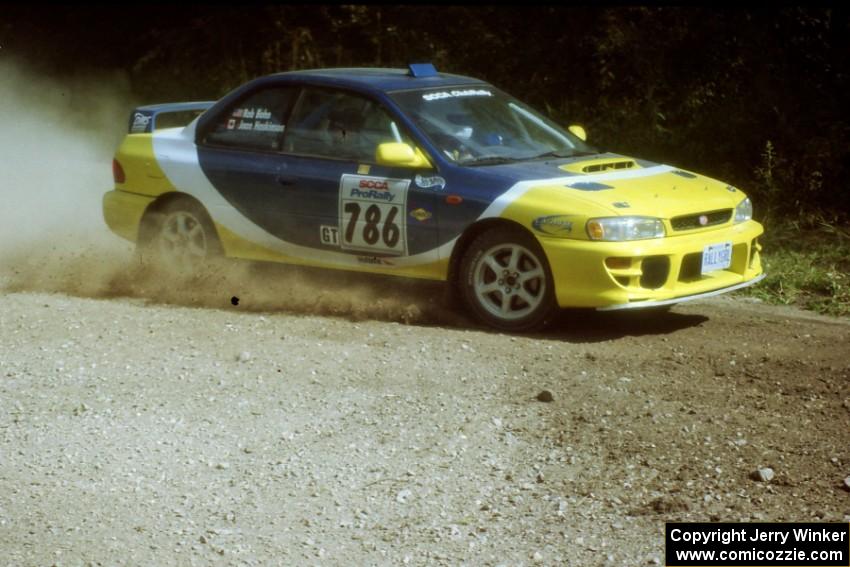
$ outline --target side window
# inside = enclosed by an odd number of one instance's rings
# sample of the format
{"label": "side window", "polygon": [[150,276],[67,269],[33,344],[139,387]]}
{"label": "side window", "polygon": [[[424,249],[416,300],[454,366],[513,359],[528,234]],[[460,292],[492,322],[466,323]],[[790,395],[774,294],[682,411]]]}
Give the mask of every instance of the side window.
{"label": "side window", "polygon": [[297,154],[346,159],[374,164],[377,145],[386,142],[410,142],[409,138],[403,135],[398,126],[379,104],[366,98],[345,92],[312,88],[308,88],[303,91],[293,111],[284,140],[284,151]]}
{"label": "side window", "polygon": [[202,141],[206,144],[244,149],[271,151],[279,151],[285,127],[284,120],[293,101],[296,90],[290,87],[275,87],[254,92],[238,102],[225,112],[210,129]]}

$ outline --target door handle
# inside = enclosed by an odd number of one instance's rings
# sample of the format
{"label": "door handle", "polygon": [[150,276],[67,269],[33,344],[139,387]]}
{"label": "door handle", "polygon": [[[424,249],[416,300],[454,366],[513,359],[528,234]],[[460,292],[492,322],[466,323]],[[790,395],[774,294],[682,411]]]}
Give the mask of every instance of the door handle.
{"label": "door handle", "polygon": [[296,178],[279,175],[276,177],[276,181],[279,185],[287,187],[296,187]]}

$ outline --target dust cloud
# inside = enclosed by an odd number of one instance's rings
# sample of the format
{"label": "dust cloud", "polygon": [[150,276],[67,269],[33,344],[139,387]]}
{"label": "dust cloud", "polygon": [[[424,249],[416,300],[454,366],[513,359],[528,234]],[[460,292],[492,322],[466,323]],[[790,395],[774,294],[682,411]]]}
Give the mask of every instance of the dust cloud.
{"label": "dust cloud", "polygon": [[25,70],[11,61],[0,59],[0,165],[3,205],[0,209],[0,261],[8,261],[9,256],[42,242],[59,246],[74,243],[71,249],[96,243],[107,245],[111,239],[100,214],[100,197],[112,185],[111,158],[125,128],[126,119],[132,105],[127,78],[119,73],[63,79],[43,77]]}
{"label": "dust cloud", "polygon": [[[91,298],[130,297],[158,303],[254,311],[279,311],[302,314],[328,314],[354,319],[374,319],[415,323],[453,323],[461,320],[431,286],[416,285],[335,272],[322,272],[237,261],[216,262],[195,277],[167,276],[140,263],[132,244],[111,233],[102,218],[101,197],[113,186],[111,160],[126,131],[127,118],[133,107],[144,102],[133,99],[128,78],[123,72],[61,79],[41,76],[14,62],[0,59],[0,188],[3,204],[0,208],[0,293],[27,292],[61,293]],[[239,297],[238,305],[233,305],[231,297]]]}

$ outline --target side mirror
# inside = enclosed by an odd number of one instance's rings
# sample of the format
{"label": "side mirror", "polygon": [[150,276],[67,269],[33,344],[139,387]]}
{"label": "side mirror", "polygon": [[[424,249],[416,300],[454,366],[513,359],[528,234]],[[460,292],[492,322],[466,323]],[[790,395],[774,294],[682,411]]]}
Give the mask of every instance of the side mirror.
{"label": "side mirror", "polygon": [[570,125],[568,128],[569,131],[583,141],[587,141],[587,134],[585,130],[582,126],[578,125]]}
{"label": "side mirror", "polygon": [[415,149],[406,143],[391,142],[379,144],[376,150],[376,162],[381,165],[410,168],[430,168],[432,166],[428,159],[419,149]]}

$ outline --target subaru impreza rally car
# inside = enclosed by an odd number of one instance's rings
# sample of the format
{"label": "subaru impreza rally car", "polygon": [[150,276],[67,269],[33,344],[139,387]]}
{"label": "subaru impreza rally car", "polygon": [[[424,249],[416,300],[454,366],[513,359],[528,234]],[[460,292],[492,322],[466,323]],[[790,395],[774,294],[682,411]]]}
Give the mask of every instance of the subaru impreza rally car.
{"label": "subaru impreza rally car", "polygon": [[[129,132],[113,159],[114,188],[103,196],[103,214],[110,229],[171,266],[191,269],[212,256],[226,256],[445,281],[456,287],[471,312],[484,323],[507,331],[538,327],[557,306],[614,309],[657,307],[739,289],[763,279],[758,240],[764,228],[752,218],[752,202],[737,188],[684,169],[598,150],[587,143],[581,126],[564,128],[494,86],[477,79],[438,72],[428,63],[401,69],[326,69],[279,73],[252,80],[215,102],[181,103],[139,107],[130,114]],[[168,113],[202,112],[185,127],[164,127]]]}

